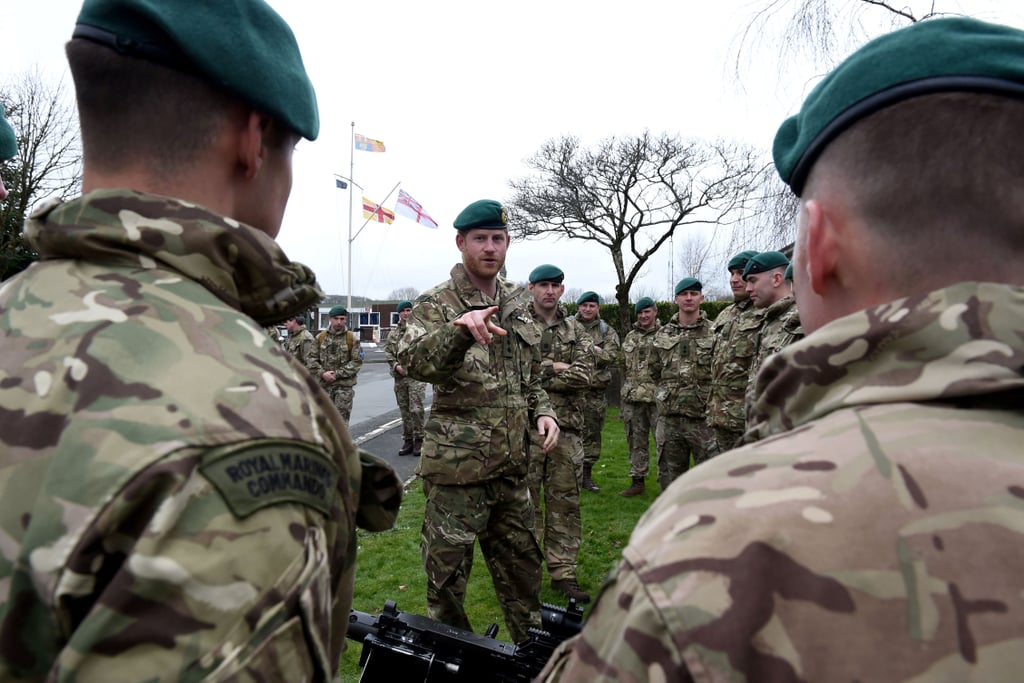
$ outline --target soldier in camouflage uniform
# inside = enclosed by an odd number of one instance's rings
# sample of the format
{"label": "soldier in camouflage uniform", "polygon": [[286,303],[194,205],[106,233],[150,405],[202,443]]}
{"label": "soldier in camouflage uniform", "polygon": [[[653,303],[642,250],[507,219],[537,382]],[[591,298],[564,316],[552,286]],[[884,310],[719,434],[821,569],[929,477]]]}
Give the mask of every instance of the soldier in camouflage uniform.
{"label": "soldier in camouflage uniform", "polygon": [[49,200],[33,211],[24,232],[42,259],[5,283],[0,296],[0,322],[4,340],[0,369],[0,680],[50,681],[331,680],[337,671],[354,587],[356,528],[387,529],[394,521],[402,489],[391,468],[358,452],[340,419],[311,376],[265,335],[264,326],[305,309],[323,296],[310,269],[288,260],[274,241],[288,196],[291,152],[300,137],[317,137],[315,97],[291,30],[262,0],[209,3],[184,13],[178,3],[86,1],[67,52],[78,100],[84,156],[83,195],[71,201]]}
{"label": "soldier in camouflage uniform", "polygon": [[714,459],[676,481],[639,522],[615,576],[602,592],[580,636],[555,655],[540,680],[593,681],[1012,681],[1021,678],[1024,577],[1020,572],[1024,511],[1024,247],[1020,232],[1024,113],[1024,31],[965,18],[939,18],[884,35],[852,55],[812,91],[799,114],[785,122],[774,140],[775,167],[801,200],[794,259],[795,290],[808,336],[769,358],[759,376],[752,426],[765,439]]}
{"label": "soldier in camouflage uniform", "polygon": [[529,486],[535,512],[535,528],[543,546],[552,588],[581,603],[590,602],[590,595],[578,587],[577,560],[581,539],[580,495],[583,461],[583,448],[580,434],[584,425],[583,396],[594,375],[594,357],[592,340],[575,318],[568,316],[559,302],[564,292],[564,273],[555,265],[541,265],[529,274],[529,289],[534,295],[528,309],[541,330],[542,384],[558,417],[561,430],[557,447],[544,452],[541,435],[531,430],[529,470]]}
{"label": "soldier in camouflage uniform", "polygon": [[759,252],[749,250],[738,253],[729,262],[730,284],[735,302],[721,311],[714,321],[712,330],[715,338],[712,356],[712,372],[711,391],[708,401],[707,422],[716,433],[716,442],[722,451],[734,447],[743,435],[746,421],[745,397],[749,382],[750,369],[756,350],[756,342],[762,319],[761,311],[755,309],[746,289],[743,273],[748,261]]}
{"label": "soldier in camouflage uniform", "polygon": [[762,323],[756,339],[756,347],[750,370],[747,392],[747,405],[753,402],[755,381],[760,368],[767,357],[803,337],[797,306],[790,285],[785,279],[786,269],[791,265],[788,258],[780,252],[771,251],[758,254],[749,260],[743,275],[747,290],[754,307],[762,311]]}
{"label": "soldier in camouflage uniform", "polygon": [[308,369],[311,367],[313,348],[315,341],[313,336],[306,327],[304,315],[300,314],[289,318],[284,322],[289,334],[284,348],[304,367]]}
{"label": "soldier in camouflage uniform", "polygon": [[619,495],[626,497],[631,497],[645,493],[645,479],[649,471],[650,449],[649,440],[657,422],[656,386],[649,373],[649,364],[654,336],[658,329],[657,307],[651,297],[643,297],[634,305],[638,320],[627,334],[622,345],[624,364],[624,379],[621,392],[622,414],[630,455],[630,476],[633,483]]}
{"label": "soldier in camouflage uniform", "polygon": [[543,558],[534,533],[534,517],[526,479],[528,468],[527,434],[532,424],[544,438],[541,450],[550,451],[558,443],[559,427],[548,398],[541,385],[541,333],[527,310],[527,291],[499,276],[508,246],[507,215],[501,204],[492,200],[480,200],[467,206],[456,219],[456,243],[462,253],[462,263],[451,268],[451,279],[419,296],[399,345],[398,359],[411,377],[434,385],[434,396],[419,465],[426,497],[421,547],[427,580],[427,604],[429,617],[467,631],[471,628],[463,604],[477,538],[490,572],[512,641],[524,640],[531,626],[540,627],[540,594]]}
{"label": "soldier in camouflage uniform", "polygon": [[[12,158],[17,155],[16,136],[14,130],[6,120],[4,114],[3,107],[0,105],[0,161],[5,161]],[[6,199],[8,193],[1,177],[0,180],[0,201]]]}
{"label": "soldier in camouflage uniform", "polygon": [[420,456],[424,435],[424,428],[426,384],[409,377],[407,371],[398,361],[398,347],[406,328],[407,320],[411,313],[413,306],[410,301],[402,300],[397,307],[399,322],[389,335],[385,347],[385,357],[389,365],[391,374],[394,379],[394,391],[401,416],[403,431],[403,443],[398,452],[399,456],[413,455]]}
{"label": "soldier in camouflage uniform", "polygon": [[310,370],[329,394],[335,406],[347,425],[350,419],[358,373],[363,363],[364,356],[358,335],[346,328],[347,318],[347,310],[341,305],[330,308],[329,314],[329,327],[318,334],[313,349]]}
{"label": "soldier in camouflage uniform", "polygon": [[611,381],[613,368],[621,364],[621,346],[618,334],[613,327],[600,318],[600,298],[595,292],[587,291],[577,299],[578,310],[576,318],[592,338],[595,358],[595,372],[589,389],[583,391],[584,419],[582,438],[584,454],[582,488],[594,492],[599,492],[601,488],[593,481],[593,469],[600,457],[602,445],[602,433],[607,412],[607,389]]}
{"label": "soldier in camouflage uniform", "polygon": [[718,453],[714,433],[705,421],[708,394],[710,390],[712,335],[710,322],[700,306],[703,302],[702,283],[691,276],[682,280],[675,286],[675,300],[679,312],[657,331],[652,341],[653,351],[650,358],[649,372],[656,385],[659,411],[656,433],[658,460],[658,481],[662,491],[690,466],[691,452],[696,465]]}

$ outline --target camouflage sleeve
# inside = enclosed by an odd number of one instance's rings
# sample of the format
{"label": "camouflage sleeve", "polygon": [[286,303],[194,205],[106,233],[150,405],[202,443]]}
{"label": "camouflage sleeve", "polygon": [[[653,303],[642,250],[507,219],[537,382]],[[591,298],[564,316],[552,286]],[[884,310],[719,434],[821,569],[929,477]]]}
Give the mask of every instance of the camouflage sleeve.
{"label": "camouflage sleeve", "polygon": [[300,362],[307,370],[311,370],[311,362],[313,351],[313,347],[315,346],[313,338],[310,336],[301,341],[301,350],[299,358]]}
{"label": "camouflage sleeve", "polygon": [[398,354],[399,362],[413,379],[431,383],[443,383],[462,367],[466,353],[474,342],[472,336],[463,328],[455,326],[452,321],[456,316],[442,304],[433,300],[423,300],[418,303],[407,320],[405,333],[399,343]]}
{"label": "camouflage sleeve", "polygon": [[573,351],[573,356],[567,369],[560,373],[555,374],[547,381],[546,386],[550,391],[576,391],[589,388],[594,380],[595,368],[594,344],[591,338],[581,326],[573,325],[579,328],[575,331],[577,342]]}
{"label": "camouflage sleeve", "polygon": [[314,335],[313,341],[308,356],[308,368],[311,375],[320,382],[323,371],[323,362],[321,358],[322,350],[322,346],[319,341],[318,336]]}
{"label": "camouflage sleeve", "polygon": [[[55,680],[99,681],[118,680],[178,681],[185,680],[331,680],[342,646],[336,625],[346,623],[352,597],[354,574],[354,516],[348,478],[312,450],[303,455],[305,479],[303,490],[274,488],[269,465],[283,465],[281,450],[261,452],[255,442],[252,447],[226,446],[227,455],[193,448],[176,453],[139,473],[111,500],[94,514],[80,541],[69,552],[65,569],[56,582],[57,604],[71,637],[60,651]],[[33,649],[57,634],[33,633],[26,621],[26,644]],[[63,514],[82,514],[70,502]]]}
{"label": "camouflage sleeve", "polygon": [[358,335],[353,334],[354,337],[352,346],[348,355],[348,360],[335,369],[336,375],[340,380],[355,379],[363,363],[363,353]]}
{"label": "camouflage sleeve", "polygon": [[601,341],[599,350],[595,349],[596,367],[598,370],[611,366],[616,366],[621,365],[622,359],[621,344],[617,332],[610,326]]}
{"label": "camouflage sleeve", "polygon": [[[674,681],[711,680],[703,676],[691,674],[688,660],[672,636],[673,630],[666,621],[666,615],[659,610],[635,568],[625,559],[602,589],[600,598],[588,616],[581,633],[561,644],[535,681],[559,681],[567,683],[590,683],[596,681]],[[697,660],[698,673],[704,673]]]}
{"label": "camouflage sleeve", "polygon": [[535,425],[538,418],[548,416],[558,421],[557,415],[551,404],[548,396],[542,385],[542,356],[539,344],[528,346],[532,359],[530,374],[523,387],[523,393],[526,399],[529,411],[529,418],[531,425]]}
{"label": "camouflage sleeve", "polygon": [[400,364],[397,357],[397,353],[398,343],[401,337],[397,328],[393,328],[386,342],[384,351],[386,360],[389,366],[392,377],[397,377],[395,367]]}
{"label": "camouflage sleeve", "polygon": [[[663,353],[672,353],[671,347],[665,350],[658,343],[663,337],[660,332],[655,334],[655,337],[650,348],[647,370],[652,381],[656,383],[661,380],[662,371],[665,364],[664,358],[662,356]],[[662,343],[670,342],[674,340],[666,340]]]}

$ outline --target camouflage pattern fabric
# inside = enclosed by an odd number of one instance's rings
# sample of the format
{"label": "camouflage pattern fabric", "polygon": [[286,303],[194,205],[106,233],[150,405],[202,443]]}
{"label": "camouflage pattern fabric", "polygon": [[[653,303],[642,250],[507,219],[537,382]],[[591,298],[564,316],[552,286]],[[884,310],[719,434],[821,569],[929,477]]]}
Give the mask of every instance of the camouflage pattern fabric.
{"label": "camouflage pattern fabric", "polygon": [[622,404],[622,417],[629,449],[631,478],[643,478],[648,474],[650,455],[650,437],[657,425],[656,385],[650,376],[649,365],[654,337],[659,329],[656,324],[651,330],[645,330],[635,323],[633,327],[627,334],[622,345],[624,372],[621,394]]}
{"label": "camouflage pattern fabric", "polygon": [[681,477],[656,501],[638,524],[616,573],[603,590],[579,637],[560,648],[539,679],[553,681],[650,680],[877,682],[1018,680],[1024,661],[1021,631],[1021,538],[1024,528],[1024,374],[1024,288],[984,283],[963,283],[919,297],[899,300],[840,318],[769,358],[758,379],[754,424],[761,441],[718,457]]}
{"label": "camouflage pattern fabric", "polygon": [[542,548],[549,575],[553,581],[577,578],[577,562],[582,533],[580,505],[581,478],[583,459],[582,443],[577,432],[561,431],[557,445],[546,454],[541,453],[542,439],[536,430],[531,430],[531,447],[528,481],[535,521],[534,526],[538,540]]}
{"label": "camouflage pattern fabric", "polygon": [[267,235],[187,202],[122,190],[100,190],[66,203],[47,201],[27,221],[25,234],[43,258],[0,288],[4,348],[0,365],[0,680],[327,680],[337,671],[353,592],[357,522],[375,530],[390,527],[397,513],[402,488],[390,467],[358,452],[327,399],[306,371],[269,339],[262,326],[304,309],[322,296],[311,271],[287,258]]}
{"label": "camouflage pattern fabric", "polygon": [[745,299],[724,309],[713,322],[713,332],[715,336],[712,361],[712,377],[711,392],[708,399],[707,422],[716,431],[716,440],[723,451],[730,448],[742,437],[746,424],[746,410],[745,403],[751,368],[756,352],[757,335],[762,324],[762,312],[753,306],[751,300]]}
{"label": "camouflage pattern fabric", "polygon": [[754,388],[757,375],[764,362],[770,355],[779,351],[804,336],[794,296],[788,295],[764,309],[762,326],[757,337],[757,349],[751,366],[746,398],[748,406],[754,399]]}
{"label": "camouflage pattern fabric", "polygon": [[[313,346],[311,371],[330,396],[333,403],[347,425],[350,419],[354,396],[354,387],[357,382],[357,375],[363,363],[364,354],[357,334],[349,330],[333,331],[329,327],[319,333]],[[333,370],[336,374],[336,380],[331,384],[322,379],[322,373]]]}
{"label": "camouflage pattern fabric", "polygon": [[[421,549],[429,587],[427,596],[429,617],[446,624],[471,631],[472,627],[462,606],[473,560],[473,544],[477,539],[494,584],[511,642],[520,642],[528,636],[530,627],[539,627],[541,622],[539,594],[542,576],[541,552],[534,534],[533,509],[526,486],[515,480],[500,477],[477,485],[452,486],[423,481],[427,510],[434,511],[424,517]],[[444,539],[445,543],[436,543],[433,539]]]}
{"label": "camouflage pattern fabric", "polygon": [[[535,429],[531,430],[528,482],[535,512],[535,528],[542,543],[549,574],[553,580],[575,579],[578,553],[581,539],[580,495],[582,479],[583,451],[579,433],[584,425],[584,391],[592,384],[595,360],[592,339],[574,317],[567,316],[564,307],[559,304],[554,322],[548,323],[535,310],[532,302],[527,306],[541,331],[541,344],[543,376],[542,384],[558,416],[561,429],[558,444],[547,453],[542,453],[543,439]],[[570,367],[556,374],[552,368],[555,362],[567,363]]]}
{"label": "camouflage pattern fabric", "polygon": [[397,354],[400,339],[404,334],[406,325],[405,321],[400,320],[396,326],[389,335],[385,345],[385,356],[390,368],[391,375],[394,379],[394,390],[402,421],[404,440],[422,440],[424,436],[424,427],[426,384],[418,381],[408,376],[397,373],[395,366],[399,364]]}
{"label": "camouflage pattern fabric", "polygon": [[[527,432],[540,416],[556,417],[541,383],[540,332],[526,308],[527,291],[499,277],[495,300],[475,288],[461,263],[453,267],[450,280],[422,294],[407,321],[406,331],[399,343],[398,360],[413,378],[433,384],[433,399],[418,470],[426,483],[445,487],[446,495],[427,499],[421,548],[427,571],[428,615],[454,627],[466,623],[459,584],[471,573],[472,539],[484,532],[501,542],[482,544],[503,609],[512,604],[523,607],[504,611],[510,634],[523,634],[529,626],[539,626],[539,597],[542,557],[534,535],[532,506],[504,505],[505,500],[529,501],[526,477],[528,467]],[[509,333],[505,337],[495,336],[489,346],[478,345],[467,331],[452,322],[465,311],[497,304],[495,322]],[[462,516],[458,493],[489,507]],[[514,491],[476,498],[481,485],[511,487]],[[521,572],[526,581],[498,581],[507,572]],[[512,556],[504,549],[515,548],[519,554]],[[487,522],[482,532],[478,515]]]}
{"label": "camouflage pattern fabric", "polygon": [[657,331],[652,342],[653,351],[649,363],[649,372],[657,387],[658,418],[655,431],[658,457],[658,480],[663,491],[677,477],[689,468],[692,451],[696,465],[718,453],[714,433],[705,421],[707,401],[710,392],[712,348],[714,341],[710,321],[702,310],[696,321],[687,325],[681,324],[678,316],[674,316]]}
{"label": "camouflage pattern fabric", "polygon": [[592,466],[599,460],[602,447],[601,435],[604,427],[608,403],[606,390],[612,379],[612,371],[622,363],[621,345],[618,334],[612,326],[599,318],[585,323],[577,314],[576,319],[590,336],[594,344],[595,372],[591,388],[585,392],[583,397],[584,425],[581,436],[584,453],[584,463]]}
{"label": "camouflage pattern fabric", "polygon": [[304,367],[308,369],[312,366],[312,357],[315,340],[311,332],[304,325],[296,333],[290,334],[285,344],[285,349]]}

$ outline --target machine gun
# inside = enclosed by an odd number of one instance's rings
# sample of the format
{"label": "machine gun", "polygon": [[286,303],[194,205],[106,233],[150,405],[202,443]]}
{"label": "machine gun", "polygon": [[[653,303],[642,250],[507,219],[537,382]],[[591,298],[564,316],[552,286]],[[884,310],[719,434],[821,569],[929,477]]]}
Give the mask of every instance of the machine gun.
{"label": "machine gun", "polygon": [[354,609],[350,613],[347,637],[363,644],[360,660],[362,671],[359,682],[374,683],[387,680],[420,681],[426,683],[474,681],[529,682],[537,676],[560,642],[581,631],[583,610],[572,599],[567,608],[542,604],[542,628],[530,628],[527,639],[517,644],[496,640],[497,624],[491,624],[484,635],[452,627],[422,616],[400,612],[390,599],[378,617]]}

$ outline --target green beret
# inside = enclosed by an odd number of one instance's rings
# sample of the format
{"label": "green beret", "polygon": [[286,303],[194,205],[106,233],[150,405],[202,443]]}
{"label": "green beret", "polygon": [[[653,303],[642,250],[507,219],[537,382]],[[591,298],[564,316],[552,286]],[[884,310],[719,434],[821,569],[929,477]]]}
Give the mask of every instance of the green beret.
{"label": "green beret", "polygon": [[982,92],[1018,97],[1024,96],[1024,31],[963,17],[921,21],[873,40],[855,52],[829,74],[811,91],[798,114],[784,121],[776,134],[773,146],[773,156],[779,175],[799,197],[815,161],[829,143],[857,121],[884,108],[913,97],[944,92]]}
{"label": "green beret", "polygon": [[784,275],[784,279],[788,281],[793,281],[793,267],[791,262],[787,267]]}
{"label": "green beret", "polygon": [[409,300],[403,300],[398,303],[397,308],[397,312],[401,312],[406,309],[411,309],[413,305]]}
{"label": "green beret", "polygon": [[643,310],[650,307],[654,307],[655,303],[653,299],[649,297],[643,297],[635,303],[635,313],[639,313]]}
{"label": "green beret", "polygon": [[342,316],[347,316],[347,310],[343,305],[338,305],[333,307],[329,311],[329,317]]}
{"label": "green beret", "polygon": [[591,302],[598,304],[602,303],[599,295],[595,292],[591,291],[587,291],[580,295],[576,302],[577,305],[580,305],[584,303]]}
{"label": "green beret", "polygon": [[776,251],[769,251],[757,254],[750,259],[745,267],[742,275],[744,279],[751,274],[763,273],[777,268],[784,267],[789,265],[789,260],[783,253]]}
{"label": "green beret", "polygon": [[460,213],[455,220],[454,227],[461,232],[476,228],[489,229],[507,229],[507,214],[503,206],[497,201],[484,199],[473,202]]}
{"label": "green beret", "polygon": [[702,283],[697,278],[691,277],[682,279],[676,284],[674,292],[677,295],[685,291],[702,291]]}
{"label": "green beret", "polygon": [[561,284],[564,279],[564,272],[556,266],[549,264],[544,264],[534,269],[529,275],[529,282],[532,284],[545,281]]}
{"label": "green beret", "polygon": [[746,267],[748,260],[759,253],[754,250],[747,250],[739,253],[732,257],[728,263],[727,270],[731,271],[737,269],[742,270]]}
{"label": "green beret", "polygon": [[3,107],[0,105],[0,161],[13,158],[17,153],[16,135],[13,129],[4,117]]}
{"label": "green beret", "polygon": [[192,0],[84,0],[73,37],[98,43],[124,54],[197,75],[261,111],[276,117],[307,139],[314,140],[319,133],[319,118],[315,92],[305,69],[295,37],[286,22],[263,0],[219,0],[200,2]]}

